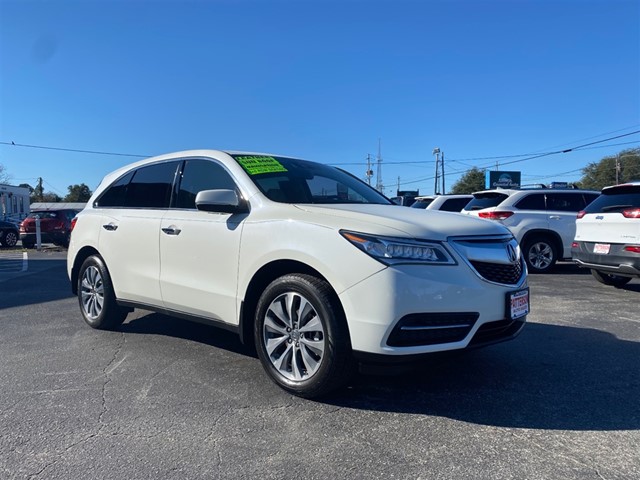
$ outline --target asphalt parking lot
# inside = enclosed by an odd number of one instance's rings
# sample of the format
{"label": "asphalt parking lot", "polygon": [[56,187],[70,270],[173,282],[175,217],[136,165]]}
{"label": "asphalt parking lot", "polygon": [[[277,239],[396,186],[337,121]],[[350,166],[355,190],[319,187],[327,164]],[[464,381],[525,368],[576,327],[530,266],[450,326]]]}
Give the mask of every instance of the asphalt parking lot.
{"label": "asphalt parking lot", "polygon": [[64,252],[28,252],[26,262],[21,250],[0,252],[0,478],[59,479],[207,478],[286,479],[639,479],[640,467],[640,281],[634,280],[623,289],[608,288],[570,264],[560,264],[553,275],[530,275],[532,310],[523,333],[516,340],[467,353],[436,358],[402,375],[360,375],[349,388],[319,402],[290,397],[267,379],[257,359],[250,355],[233,335],[223,330],[136,310],[117,332],[94,331],[83,323],[66,277]]}

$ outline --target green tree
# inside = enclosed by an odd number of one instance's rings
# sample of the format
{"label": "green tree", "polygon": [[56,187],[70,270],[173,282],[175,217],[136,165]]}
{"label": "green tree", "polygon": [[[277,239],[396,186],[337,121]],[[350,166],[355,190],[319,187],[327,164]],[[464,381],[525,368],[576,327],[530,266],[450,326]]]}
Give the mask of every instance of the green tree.
{"label": "green tree", "polygon": [[57,203],[62,201],[62,197],[61,197],[55,193],[51,192],[44,192],[42,196],[42,200],[36,200],[40,202],[53,203]]}
{"label": "green tree", "polygon": [[485,170],[473,166],[471,169],[466,171],[456,183],[452,186],[451,193],[454,194],[468,194],[485,189]]}
{"label": "green tree", "polygon": [[67,187],[69,192],[64,199],[65,202],[87,202],[91,196],[92,192],[86,184],[82,183],[82,184],[71,185]]}
{"label": "green tree", "polygon": [[592,162],[582,169],[583,176],[579,182],[581,188],[599,190],[606,186],[615,185],[617,176],[617,183],[623,183],[635,180],[640,180],[640,148],[632,148],[634,149],[623,150],[619,154],[602,158],[599,162]]}

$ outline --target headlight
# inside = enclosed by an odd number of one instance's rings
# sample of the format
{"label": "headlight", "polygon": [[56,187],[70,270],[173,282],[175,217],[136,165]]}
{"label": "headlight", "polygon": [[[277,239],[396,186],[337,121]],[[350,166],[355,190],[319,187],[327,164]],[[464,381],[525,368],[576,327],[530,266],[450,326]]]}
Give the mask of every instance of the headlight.
{"label": "headlight", "polygon": [[352,244],[377,260],[387,265],[412,263],[425,264],[452,265],[456,264],[456,262],[442,245],[436,242],[419,241],[410,239],[376,236],[346,231],[340,231],[340,234]]}

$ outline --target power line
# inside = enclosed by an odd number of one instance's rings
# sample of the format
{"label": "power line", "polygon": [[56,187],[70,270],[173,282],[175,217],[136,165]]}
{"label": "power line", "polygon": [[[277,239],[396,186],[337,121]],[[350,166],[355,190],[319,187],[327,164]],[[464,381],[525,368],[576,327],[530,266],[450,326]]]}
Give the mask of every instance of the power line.
{"label": "power line", "polygon": [[102,155],[120,156],[131,157],[148,158],[154,155],[146,155],[112,152],[97,151],[67,148],[46,146],[39,145],[23,144],[12,142],[0,142],[0,144],[5,145],[20,147],[41,149],[50,150],[70,152],[79,153],[84,153]]}
{"label": "power line", "polygon": [[[640,129],[636,131],[612,137],[566,149],[543,153],[525,158],[502,163],[502,165],[512,164],[527,161],[552,155],[554,155],[573,152],[577,150],[589,149],[587,147],[597,144],[640,133]],[[434,179],[434,176],[431,176],[413,180],[405,181],[402,184],[413,184]],[[480,169],[486,169],[494,164],[488,164],[482,166],[476,167]],[[464,170],[449,172],[453,174],[464,173]],[[613,145],[607,145],[599,147],[591,147],[594,148],[599,148],[610,147]],[[638,143],[636,142],[627,142],[630,143]]]}

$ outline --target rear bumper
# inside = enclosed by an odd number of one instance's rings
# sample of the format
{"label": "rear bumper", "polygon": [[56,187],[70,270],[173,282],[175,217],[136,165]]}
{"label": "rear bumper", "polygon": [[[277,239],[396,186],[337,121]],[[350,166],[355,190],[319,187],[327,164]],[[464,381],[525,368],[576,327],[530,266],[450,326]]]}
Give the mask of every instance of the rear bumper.
{"label": "rear bumper", "polygon": [[572,258],[575,264],[579,267],[593,269],[604,272],[622,276],[640,277],[640,254],[635,253],[624,250],[625,244],[611,244],[609,254],[596,254],[592,253],[594,248],[595,242],[577,242],[578,246],[572,248]]}
{"label": "rear bumper", "polygon": [[[63,245],[67,244],[69,237],[69,233],[66,231],[59,231],[55,232],[41,232],[41,243],[53,243],[57,245]],[[20,240],[24,243],[29,243],[36,244],[36,233],[20,233]]]}

